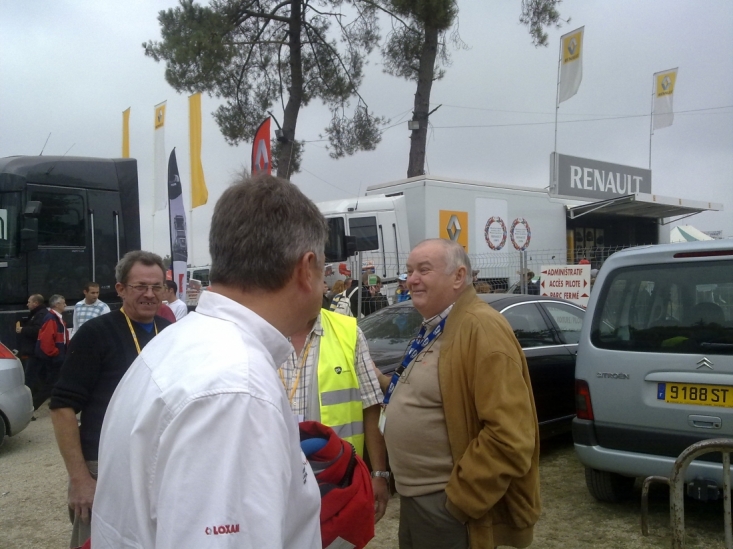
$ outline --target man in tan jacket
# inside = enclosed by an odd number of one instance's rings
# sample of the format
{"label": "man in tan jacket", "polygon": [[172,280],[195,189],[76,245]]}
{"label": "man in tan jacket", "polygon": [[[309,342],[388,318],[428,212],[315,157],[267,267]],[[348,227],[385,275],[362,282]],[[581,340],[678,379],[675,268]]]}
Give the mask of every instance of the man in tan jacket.
{"label": "man in tan jacket", "polygon": [[405,357],[400,378],[394,377],[385,397],[386,409],[382,423],[390,461],[400,499],[399,549],[492,549],[497,546],[526,547],[532,542],[533,527],[540,515],[539,475],[539,430],[526,360],[509,324],[501,315],[478,298],[471,284],[471,262],[461,246],[444,239],[425,240],[412,250],[407,263],[407,283],[415,307],[425,319],[421,331]]}

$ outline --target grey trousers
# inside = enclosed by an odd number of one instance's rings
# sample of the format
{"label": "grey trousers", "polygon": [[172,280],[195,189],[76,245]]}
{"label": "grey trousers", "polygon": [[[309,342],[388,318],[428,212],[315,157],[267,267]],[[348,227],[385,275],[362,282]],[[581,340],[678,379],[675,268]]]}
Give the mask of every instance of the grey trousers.
{"label": "grey trousers", "polygon": [[467,526],[458,521],[445,507],[446,499],[445,490],[428,495],[413,497],[400,496],[400,517],[398,537],[400,549],[469,549],[469,539]]}
{"label": "grey trousers", "polygon": [[[84,523],[80,518],[75,515],[74,509],[68,507],[69,515],[72,526],[72,532],[69,549],[73,549],[82,545],[91,537],[91,515],[89,523]],[[96,480],[98,473],[98,461],[85,461],[92,477]]]}

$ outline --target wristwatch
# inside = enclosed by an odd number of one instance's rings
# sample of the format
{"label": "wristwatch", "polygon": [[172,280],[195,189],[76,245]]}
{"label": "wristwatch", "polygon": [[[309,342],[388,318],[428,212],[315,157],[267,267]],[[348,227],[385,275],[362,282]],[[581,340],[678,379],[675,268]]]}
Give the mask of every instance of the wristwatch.
{"label": "wristwatch", "polygon": [[374,478],[378,477],[380,478],[384,478],[388,483],[391,475],[390,472],[386,471],[372,471],[371,473],[371,477]]}

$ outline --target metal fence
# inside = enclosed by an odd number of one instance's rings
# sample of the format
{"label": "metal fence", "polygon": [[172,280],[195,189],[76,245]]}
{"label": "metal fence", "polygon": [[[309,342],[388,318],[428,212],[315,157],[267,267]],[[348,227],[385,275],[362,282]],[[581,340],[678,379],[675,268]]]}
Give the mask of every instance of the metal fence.
{"label": "metal fence", "polygon": [[[506,291],[521,280],[520,272],[532,271],[537,279],[543,266],[577,264],[583,259],[589,260],[592,269],[600,269],[604,262],[614,253],[629,246],[585,248],[581,250],[563,248],[539,250],[505,250],[484,254],[469,254],[473,270],[477,271],[476,278],[489,284],[492,291]],[[361,252],[362,274],[374,274],[380,277],[380,281],[384,284],[383,293],[389,297],[393,295],[396,285],[397,277],[407,271],[406,264],[409,252],[396,254],[379,251]],[[332,265],[333,274],[326,278],[330,286],[337,278],[359,278],[358,258],[353,258],[348,261]]]}

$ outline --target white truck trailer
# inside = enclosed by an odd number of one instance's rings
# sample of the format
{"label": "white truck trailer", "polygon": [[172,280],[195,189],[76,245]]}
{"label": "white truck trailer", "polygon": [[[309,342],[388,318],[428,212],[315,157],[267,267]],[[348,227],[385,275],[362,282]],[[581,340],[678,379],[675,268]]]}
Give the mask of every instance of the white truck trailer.
{"label": "white truck trailer", "polygon": [[[723,209],[721,204],[705,203],[644,193],[615,196],[608,199],[553,197],[547,190],[426,175],[367,187],[366,196],[318,203],[319,210],[328,218],[343,218],[346,234],[357,237],[360,249],[373,251],[360,253],[365,272],[373,272],[389,283],[406,270],[405,262],[411,248],[425,238],[445,238],[459,242],[467,251],[480,279],[488,280],[496,290],[518,281],[520,266],[539,274],[540,266],[573,264],[586,257],[596,269],[614,250],[629,246],[668,242],[668,218],[691,215],[702,211]],[[357,262],[333,268],[334,277],[342,277],[350,269],[356,279]]]}
{"label": "white truck trailer", "polygon": [[318,203],[318,207],[327,218],[343,216],[347,234],[357,237],[361,248],[377,248],[369,252],[362,252],[362,262],[365,270],[371,270],[389,283],[406,270],[405,262],[411,248],[426,238],[445,238],[459,242],[467,251],[480,278],[490,280],[499,285],[511,283],[518,278],[516,264],[521,250],[553,250],[559,263],[566,263],[566,207],[571,201],[549,197],[545,190],[423,176],[401,181],[370,186],[365,197]]}

